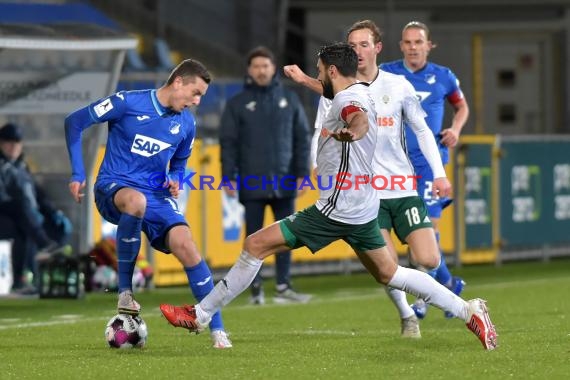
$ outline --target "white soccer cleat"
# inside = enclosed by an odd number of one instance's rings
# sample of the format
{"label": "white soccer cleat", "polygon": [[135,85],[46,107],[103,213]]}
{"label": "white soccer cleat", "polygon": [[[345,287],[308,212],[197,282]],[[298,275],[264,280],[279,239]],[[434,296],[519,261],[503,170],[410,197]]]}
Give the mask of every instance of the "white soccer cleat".
{"label": "white soccer cleat", "polygon": [[485,301],[481,299],[477,298],[468,301],[468,321],[466,325],[470,331],[472,331],[479,339],[486,350],[494,350],[498,345],[497,338],[497,334],[494,326],[490,319]]}
{"label": "white soccer cleat", "polygon": [[221,330],[215,330],[210,333],[212,339],[213,347],[217,349],[223,349],[232,348],[233,346],[231,341],[228,336],[228,335],[225,331]]}
{"label": "white soccer cleat", "polygon": [[118,301],[117,310],[119,314],[126,314],[130,315],[135,316],[139,315],[141,309],[140,304],[136,301],[134,299],[132,291],[127,290],[119,293]]}
{"label": "white soccer cleat", "polygon": [[409,317],[401,319],[401,336],[404,338],[412,338],[417,339],[421,338],[421,334],[419,325],[419,321],[415,314]]}

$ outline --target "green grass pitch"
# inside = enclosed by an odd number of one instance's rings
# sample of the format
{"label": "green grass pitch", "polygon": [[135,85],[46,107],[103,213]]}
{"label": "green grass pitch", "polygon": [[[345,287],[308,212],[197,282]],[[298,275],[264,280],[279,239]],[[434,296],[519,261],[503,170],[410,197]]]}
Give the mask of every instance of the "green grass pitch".
{"label": "green grass pitch", "polygon": [[217,351],[211,347],[209,334],[191,335],[184,330],[170,327],[158,311],[159,302],[190,303],[189,288],[164,288],[136,295],[143,307],[142,316],[149,327],[149,339],[144,349],[120,350],[107,348],[103,334],[106,321],[115,314],[116,294],[94,293],[81,300],[0,299],[0,379],[363,379],[570,379],[570,260],[554,260],[547,263],[539,262],[514,263],[501,266],[470,266],[453,270],[467,281],[464,298],[480,297],[488,300],[491,316],[499,335],[499,349],[487,353],[461,320],[445,320],[442,312],[432,307],[421,325],[423,338],[419,340],[406,340],[399,337],[399,317],[384,293],[367,274],[301,277],[294,280],[298,289],[315,294],[314,301],[306,305],[271,305],[272,279],[265,282],[268,305],[258,307],[247,305],[247,294],[243,294],[224,310],[226,329],[230,332],[235,348]]}

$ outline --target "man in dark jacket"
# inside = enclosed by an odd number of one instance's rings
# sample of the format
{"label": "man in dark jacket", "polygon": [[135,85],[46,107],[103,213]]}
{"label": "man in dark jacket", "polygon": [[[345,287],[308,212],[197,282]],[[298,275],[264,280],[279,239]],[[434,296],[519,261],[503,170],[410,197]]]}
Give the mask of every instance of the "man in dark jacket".
{"label": "man in dark jacket", "polygon": [[10,239],[13,243],[12,247],[13,289],[18,290],[24,286],[23,279],[23,273],[26,266],[34,273],[34,259],[39,248],[50,252],[66,243],[71,232],[71,224],[67,218],[49,202],[44,192],[35,182],[24,160],[22,137],[20,129],[17,125],[9,123],[0,128],[0,239]]}
{"label": "man in dark jacket", "polygon": [[[301,104],[295,93],[285,88],[276,76],[276,67],[273,53],[265,47],[258,47],[249,52],[247,60],[248,72],[244,90],[228,101],[222,117],[220,132],[222,175],[232,181],[233,189],[225,188],[227,195],[232,196],[239,194],[239,200],[245,208],[246,236],[262,228],[266,206],[271,206],[276,221],[294,213],[295,197],[303,192],[298,190],[303,178],[310,174],[309,156],[310,152],[310,134],[308,122]],[[291,287],[290,276],[291,252],[286,251],[276,255],[276,293],[274,299],[275,303],[300,302],[308,302],[311,296],[294,291]],[[261,278],[258,273],[251,286],[253,304],[261,304],[265,302]]]}

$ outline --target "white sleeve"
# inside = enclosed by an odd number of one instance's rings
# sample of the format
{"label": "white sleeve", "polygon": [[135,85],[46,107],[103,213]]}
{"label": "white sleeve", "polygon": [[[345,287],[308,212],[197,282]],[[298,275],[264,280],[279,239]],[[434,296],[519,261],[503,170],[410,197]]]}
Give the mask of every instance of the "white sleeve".
{"label": "white sleeve", "polygon": [[318,141],[322,127],[322,125],[327,115],[330,110],[332,102],[329,100],[321,96],[320,98],[317,112],[314,125],[315,130],[311,142],[311,146],[310,157],[313,169],[317,167],[316,158],[317,155]]}
{"label": "white sleeve", "polygon": [[440,153],[432,131],[428,126],[425,120],[426,115],[413,91],[413,87],[408,83],[412,92],[406,95],[404,101],[404,114],[405,122],[409,125],[416,136],[421,151],[431,168],[435,178],[447,177],[442,162]]}

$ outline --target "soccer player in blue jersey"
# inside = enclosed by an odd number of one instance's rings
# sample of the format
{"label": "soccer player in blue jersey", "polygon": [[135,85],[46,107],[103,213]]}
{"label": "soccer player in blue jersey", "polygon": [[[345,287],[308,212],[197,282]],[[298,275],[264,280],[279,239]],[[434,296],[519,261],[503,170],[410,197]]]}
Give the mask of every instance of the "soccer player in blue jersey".
{"label": "soccer player in blue jersey", "polygon": [[[413,21],[404,26],[400,43],[403,59],[387,63],[381,64],[381,70],[404,76],[413,86],[424,110],[427,114],[426,121],[439,143],[440,153],[444,164],[448,163],[449,157],[448,148],[452,148],[457,144],[459,135],[468,118],[469,108],[455,75],[449,68],[429,62],[428,57],[430,50],[436,46],[430,39],[430,31],[424,23]],[[434,197],[432,191],[434,176],[432,171],[420,149],[417,138],[409,127],[406,130],[407,149],[418,179],[417,189],[419,194],[425,201],[428,209],[428,213],[439,241],[439,222],[443,208],[451,203],[451,199]],[[446,265],[443,253],[440,266],[430,273],[439,281],[459,296],[465,284],[461,278],[452,276]],[[446,100],[450,103],[454,110],[451,127],[442,129]],[[414,303],[413,308],[419,318],[424,318],[428,308],[423,300],[418,300]],[[452,317],[447,312],[446,317]]]}
{"label": "soccer player in blue jersey", "polygon": [[[140,306],[133,298],[132,279],[135,262],[141,243],[141,230],[145,233],[154,248],[165,253],[172,253],[181,262],[187,275],[192,292],[199,301],[213,289],[212,275],[208,266],[199,253],[182,210],[178,209],[176,199],[180,191],[177,179],[184,174],[187,161],[191,153],[196,133],[196,121],[189,107],[198,105],[208,88],[211,78],[207,69],[199,61],[187,59],[174,68],[165,84],[157,89],[137,91],[122,91],[97,101],[70,114],[65,120],[65,134],[73,174],[68,188],[76,202],[80,202],[86,178],[81,149],[81,133],[92,124],[108,122],[108,136],[105,155],[94,188],[96,205],[101,215],[107,220],[118,225],[117,234],[118,273],[119,281],[118,313],[137,315],[140,311]],[[214,348],[228,348],[233,346],[225,333],[221,315],[217,313],[209,324]],[[155,183],[156,173],[164,173],[164,185]]]}

